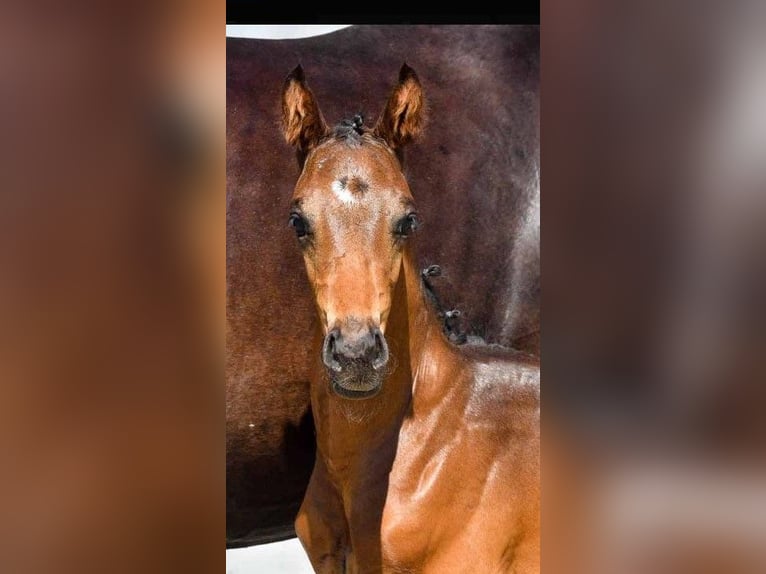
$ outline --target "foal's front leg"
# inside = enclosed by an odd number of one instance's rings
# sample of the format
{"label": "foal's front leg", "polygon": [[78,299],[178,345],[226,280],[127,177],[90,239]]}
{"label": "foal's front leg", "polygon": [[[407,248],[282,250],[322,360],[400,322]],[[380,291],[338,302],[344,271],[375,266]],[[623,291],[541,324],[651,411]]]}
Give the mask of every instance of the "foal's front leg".
{"label": "foal's front leg", "polygon": [[324,465],[318,457],[303,501],[295,522],[295,530],[308,556],[315,571],[320,574],[342,574],[346,572],[346,556],[348,544],[347,526],[341,499],[337,491],[328,479]]}

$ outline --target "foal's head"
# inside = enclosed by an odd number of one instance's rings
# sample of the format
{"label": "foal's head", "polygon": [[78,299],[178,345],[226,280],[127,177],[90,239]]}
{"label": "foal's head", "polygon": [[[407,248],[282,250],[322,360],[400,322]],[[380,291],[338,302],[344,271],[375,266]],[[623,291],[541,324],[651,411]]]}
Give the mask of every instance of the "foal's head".
{"label": "foal's head", "polygon": [[348,398],[365,398],[375,395],[381,387],[389,357],[385,334],[395,286],[399,275],[403,246],[418,224],[413,199],[395,152],[418,135],[424,122],[424,103],[421,86],[413,70],[405,64],[384,111],[374,128],[367,130],[358,116],[331,129],[326,125],[299,66],[287,78],[283,93],[283,117],[285,137],[297,150],[303,169],[295,188],[289,221],[298,237],[324,331],[322,359],[330,374],[334,392]]}

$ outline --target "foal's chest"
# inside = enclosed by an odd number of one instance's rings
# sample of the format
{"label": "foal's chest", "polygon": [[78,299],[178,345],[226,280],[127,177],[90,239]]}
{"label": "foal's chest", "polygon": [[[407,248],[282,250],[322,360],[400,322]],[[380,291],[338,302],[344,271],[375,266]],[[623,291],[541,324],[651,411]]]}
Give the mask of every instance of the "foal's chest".
{"label": "foal's chest", "polygon": [[505,495],[501,478],[503,461],[495,457],[479,434],[459,428],[448,434],[440,432],[439,436],[423,424],[412,423],[403,426],[396,457],[390,475],[388,492],[381,527],[382,556],[385,564],[391,572],[495,572],[505,570],[501,566],[509,532],[507,505],[501,504]]}

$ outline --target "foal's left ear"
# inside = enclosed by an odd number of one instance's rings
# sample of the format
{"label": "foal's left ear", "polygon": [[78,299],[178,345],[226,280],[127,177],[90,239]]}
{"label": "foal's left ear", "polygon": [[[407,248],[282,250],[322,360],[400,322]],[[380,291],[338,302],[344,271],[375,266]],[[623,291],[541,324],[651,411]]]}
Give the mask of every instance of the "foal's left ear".
{"label": "foal's left ear", "polygon": [[305,154],[312,148],[327,134],[328,130],[313,94],[307,85],[302,67],[298,65],[286,78],[282,95],[283,132],[288,143],[296,147],[300,153]]}
{"label": "foal's left ear", "polygon": [[400,148],[419,136],[425,124],[425,101],[422,88],[415,71],[405,63],[401,68],[398,82],[390,96],[385,108],[374,129],[374,135],[383,138],[392,149]]}

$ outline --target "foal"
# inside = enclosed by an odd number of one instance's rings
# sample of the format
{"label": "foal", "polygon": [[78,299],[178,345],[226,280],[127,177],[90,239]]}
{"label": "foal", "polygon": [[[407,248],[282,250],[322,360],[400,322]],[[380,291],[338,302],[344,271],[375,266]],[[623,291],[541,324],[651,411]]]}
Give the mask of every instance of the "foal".
{"label": "foal", "polygon": [[290,222],[298,238],[321,321],[314,340],[317,360],[310,391],[317,434],[317,457],[311,480],[295,524],[297,533],[317,572],[534,572],[539,571],[539,366],[506,350],[450,345],[425,295],[409,242],[419,223],[416,208],[396,154],[423,130],[425,100],[415,71],[405,65],[383,113],[372,131],[364,128],[360,117],[328,129],[299,66],[287,78],[282,95],[285,139],[296,148],[303,169],[294,191]]}

